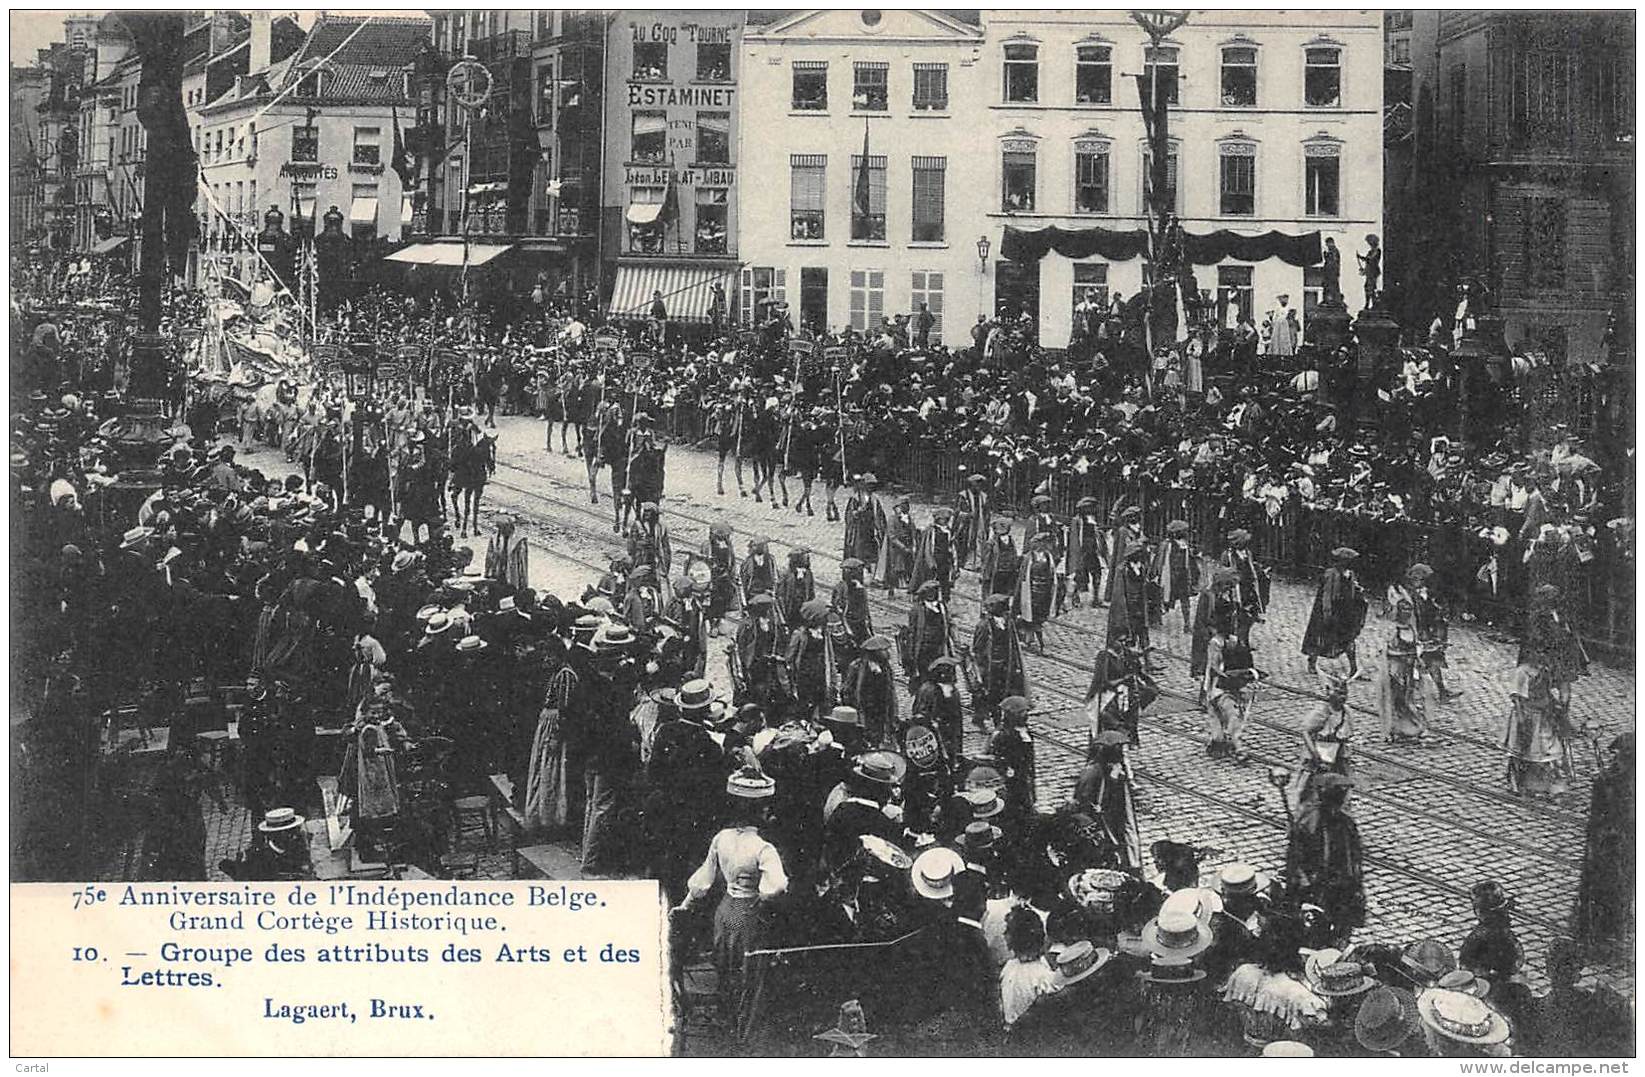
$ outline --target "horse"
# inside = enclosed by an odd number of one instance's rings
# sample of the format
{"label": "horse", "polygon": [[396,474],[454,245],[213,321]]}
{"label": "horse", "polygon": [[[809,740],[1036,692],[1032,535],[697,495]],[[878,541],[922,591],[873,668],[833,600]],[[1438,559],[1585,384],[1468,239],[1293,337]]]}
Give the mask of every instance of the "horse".
{"label": "horse", "polygon": [[478,534],[478,508],[486,481],[495,469],[495,436],[482,434],[477,429],[458,424],[453,437],[450,478],[450,493],[453,510],[457,517],[460,538],[467,538],[470,527]]}

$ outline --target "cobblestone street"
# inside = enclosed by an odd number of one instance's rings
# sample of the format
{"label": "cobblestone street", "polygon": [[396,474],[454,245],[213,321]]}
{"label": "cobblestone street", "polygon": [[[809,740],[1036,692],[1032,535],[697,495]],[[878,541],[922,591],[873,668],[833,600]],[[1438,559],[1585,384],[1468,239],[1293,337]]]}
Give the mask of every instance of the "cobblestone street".
{"label": "cobblestone street", "polygon": [[[1449,680],[1464,694],[1433,718],[1430,743],[1415,749],[1382,744],[1375,713],[1374,676],[1389,623],[1372,617],[1359,647],[1368,676],[1351,686],[1358,786],[1352,805],[1368,846],[1368,935],[1404,941],[1431,930],[1454,948],[1473,923],[1466,891],[1476,881],[1497,878],[1515,894],[1530,978],[1541,987],[1541,955],[1549,938],[1564,932],[1575,894],[1594,752],[1578,752],[1576,787],[1556,800],[1522,801],[1507,794],[1500,742],[1506,699],[1503,677],[1514,665],[1515,650],[1463,625],[1452,626]],[[1259,665],[1270,672],[1273,686],[1262,691],[1246,741],[1253,760],[1243,767],[1206,758],[1203,724],[1186,667],[1187,637],[1168,629],[1155,636],[1170,656],[1161,683],[1168,693],[1147,713],[1136,766],[1144,780],[1141,807],[1144,841],[1170,838],[1210,849],[1206,867],[1234,858],[1276,869],[1284,863],[1285,821],[1278,795],[1265,779],[1268,764],[1296,764],[1303,750],[1295,728],[1317,701],[1298,646],[1313,594],[1311,582],[1275,580],[1269,617],[1253,634]],[[570,579],[569,593],[577,593],[622,545],[611,531],[607,473],[602,472],[600,505],[590,505],[581,462],[542,448],[542,425],[532,419],[501,420],[498,472],[487,489],[486,509],[518,513],[533,527],[533,584],[544,589]],[[702,545],[709,521],[723,519],[737,532],[738,549],[749,534],[768,534],[780,558],[783,546],[811,549],[820,586],[837,580],[840,525],[739,497],[715,494],[715,457],[677,445],[670,450],[665,513],[677,552]],[[1081,767],[1086,718],[1080,704],[1091,660],[1101,645],[1106,609],[1067,612],[1047,631],[1047,657],[1028,656],[1039,737],[1039,795],[1043,804],[1060,803]],[[1600,745],[1631,725],[1635,694],[1630,671],[1597,664],[1578,686],[1572,711],[1587,722]],[[977,613],[975,574],[967,572],[954,592],[956,630],[967,636]],[[904,595],[876,601],[876,624],[894,626],[907,615]],[[1605,979],[1632,988],[1628,970],[1605,970]],[[925,523],[931,506],[915,500],[915,523]]]}

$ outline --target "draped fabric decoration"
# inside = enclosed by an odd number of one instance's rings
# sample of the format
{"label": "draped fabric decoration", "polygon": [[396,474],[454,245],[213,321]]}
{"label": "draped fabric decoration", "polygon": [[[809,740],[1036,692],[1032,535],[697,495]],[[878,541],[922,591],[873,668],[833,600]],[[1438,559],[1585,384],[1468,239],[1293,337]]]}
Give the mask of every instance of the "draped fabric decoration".
{"label": "draped fabric decoration", "polygon": [[[1098,256],[1110,261],[1124,261],[1147,254],[1148,234],[1142,229],[1124,231],[1098,227],[1067,229],[1052,225],[1031,232],[1006,226],[1001,247],[1002,257],[1019,262],[1038,261],[1051,251],[1075,260]],[[1204,235],[1183,233],[1184,254],[1191,264],[1214,265],[1227,258],[1253,263],[1275,257],[1298,268],[1319,265],[1322,259],[1322,243],[1319,231],[1292,235],[1273,230],[1259,235],[1246,235],[1228,230],[1220,230]]]}

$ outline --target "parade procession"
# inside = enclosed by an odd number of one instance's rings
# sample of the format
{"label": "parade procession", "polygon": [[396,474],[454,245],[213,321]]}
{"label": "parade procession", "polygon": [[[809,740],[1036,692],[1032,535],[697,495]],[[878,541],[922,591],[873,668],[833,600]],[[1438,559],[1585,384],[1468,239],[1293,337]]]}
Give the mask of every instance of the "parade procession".
{"label": "parade procession", "polygon": [[44,37],[13,40],[10,283],[11,878],[15,881],[657,880],[673,1047],[680,1055],[1564,1058],[1635,1053],[1633,11],[491,11],[37,13]]}

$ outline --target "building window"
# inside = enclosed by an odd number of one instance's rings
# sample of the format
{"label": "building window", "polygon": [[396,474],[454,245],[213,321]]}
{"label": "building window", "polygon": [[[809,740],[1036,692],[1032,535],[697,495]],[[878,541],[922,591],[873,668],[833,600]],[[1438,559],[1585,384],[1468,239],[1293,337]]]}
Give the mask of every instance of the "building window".
{"label": "building window", "polygon": [[702,254],[726,254],[728,249],[728,198],[726,188],[698,188],[696,193],[695,240],[696,252]]}
{"label": "building window", "polygon": [[666,81],[668,77],[668,47],[666,42],[634,43],[633,50],[634,60],[633,79],[641,81]]}
{"label": "building window", "polygon": [[1390,63],[1400,65],[1406,65],[1410,63],[1410,40],[1403,38],[1390,41]]}
{"label": "building window", "polygon": [[628,228],[631,253],[656,254],[663,252],[665,227],[661,215],[665,190],[661,187],[632,187],[630,191],[630,204],[628,210]]}
{"label": "building window", "polygon": [[1305,216],[1336,217],[1341,215],[1340,147],[1333,144],[1305,147]]}
{"label": "building window", "polygon": [[666,114],[661,111],[636,111],[632,113],[631,146],[630,161],[641,164],[664,164],[666,159]]}
{"label": "building window", "polygon": [[913,91],[912,106],[915,111],[946,111],[948,107],[948,65],[944,63],[914,63],[913,68]]}
{"label": "building window", "polygon": [[1334,47],[1316,47],[1305,49],[1305,103],[1310,107],[1339,107],[1341,102],[1341,50]]}
{"label": "building window", "polygon": [[826,155],[791,155],[791,239],[806,241],[824,240],[825,234]]}
{"label": "building window", "polygon": [[1249,266],[1220,266],[1217,270],[1217,317],[1221,325],[1231,327],[1241,321],[1254,322],[1253,307],[1253,268]]}
{"label": "building window", "polygon": [[[1512,61],[1512,82],[1510,112],[1511,131],[1516,140],[1564,143],[1570,140],[1570,99],[1581,78],[1573,78],[1571,54],[1549,49],[1527,49]],[[1591,65],[1602,72],[1605,65],[1602,61]],[[1596,103],[1596,112],[1603,108],[1603,103]],[[1453,86],[1458,81],[1453,68]]]}
{"label": "building window", "polygon": [[730,149],[729,136],[730,112],[698,112],[697,117],[696,163],[701,164],[722,165],[730,163]]}
{"label": "building window", "polygon": [[1225,47],[1222,51],[1221,84],[1221,102],[1224,107],[1254,107],[1257,103],[1257,51],[1253,46]]}
{"label": "building window", "polygon": [[1110,104],[1112,95],[1112,76],[1111,47],[1104,45],[1077,46],[1076,53],[1075,84],[1076,104]]}
{"label": "building window", "polygon": [[1252,216],[1255,211],[1255,146],[1242,144],[1223,145],[1220,156],[1219,213],[1226,216]]}
{"label": "building window", "polygon": [[248,124],[247,135],[247,155],[249,159],[255,160],[258,152],[258,135],[255,123]]}
{"label": "building window", "polygon": [[792,65],[792,109],[796,111],[826,111],[828,107],[827,92],[827,61],[794,61]]}
{"label": "building window", "polygon": [[1079,321],[1077,313],[1083,303],[1100,314],[1105,313],[1108,305],[1108,265],[1104,263],[1077,263],[1073,265],[1072,309],[1076,312],[1075,322]]}
{"label": "building window", "polygon": [[697,45],[697,58],[696,76],[699,81],[729,81],[731,77],[731,48],[729,43],[716,43],[702,42]]}
{"label": "building window", "polygon": [[537,85],[535,122],[540,126],[551,127],[554,119],[554,104],[556,83],[553,65],[546,65],[539,68],[537,74]]}
{"label": "building window", "polygon": [[352,162],[356,164],[376,165],[380,163],[380,145],[381,129],[374,127],[354,127],[354,136]]}
{"label": "building window", "polygon": [[[1165,163],[1166,181],[1165,201],[1174,213],[1180,214],[1182,206],[1181,194],[1179,182],[1179,157],[1177,149],[1173,146],[1169,151]],[[1143,209],[1148,210],[1148,188],[1152,181],[1152,152],[1145,149],[1142,158],[1142,173]]]}
{"label": "building window", "polygon": [[853,66],[853,109],[857,111],[888,111],[888,76],[889,64],[882,62],[859,62]]}
{"label": "building window", "polygon": [[1004,98],[1007,102],[1032,103],[1038,101],[1038,80],[1037,45],[1017,43],[1004,45]]}
{"label": "building window", "polygon": [[[1450,134],[1452,139],[1461,140],[1465,134],[1467,79],[1467,66],[1463,64],[1455,64],[1449,70],[1449,114]],[[1520,114],[1516,108],[1515,117],[1516,134],[1519,129],[1518,121]]]}
{"label": "building window", "polygon": [[942,242],[945,237],[945,179],[946,157],[916,157],[911,158],[912,184],[912,242]]}
{"label": "building window", "polygon": [[1106,143],[1075,143],[1075,189],[1074,208],[1076,213],[1089,214],[1101,214],[1109,212],[1109,151]]}
{"label": "building window", "polygon": [[1303,288],[1303,326],[1305,332],[1319,306],[1324,300],[1324,269],[1320,266],[1304,267]]}
{"label": "building window", "polygon": [[852,189],[852,220],[851,239],[857,240],[883,241],[886,237],[886,157],[878,155],[870,156],[865,163],[861,155],[853,155],[851,159]]}
{"label": "building window", "polygon": [[1179,50],[1173,47],[1145,47],[1144,74],[1149,77],[1149,85],[1156,88],[1163,101],[1171,105],[1179,104]]}
{"label": "building window", "polygon": [[1032,212],[1035,207],[1036,173],[1037,152],[1031,144],[1007,145],[1002,154],[1002,210],[1006,212]]}
{"label": "building window", "polygon": [[880,270],[851,270],[850,275],[850,324],[853,329],[865,332],[879,327],[884,321],[884,272]]}
{"label": "building window", "polygon": [[1527,286],[1560,290],[1566,286],[1566,233],[1567,213],[1564,198],[1533,196],[1524,199],[1524,231],[1521,257]]}
{"label": "building window", "polygon": [[931,339],[940,342],[942,338],[944,274],[940,272],[915,270],[911,272],[910,313],[917,323],[922,304],[934,318],[931,330]]}
{"label": "building window", "polygon": [[745,325],[756,325],[767,319],[771,307],[786,304],[786,270],[781,268],[763,267],[749,267],[742,270],[741,307],[741,322]]}
{"label": "building window", "polygon": [[1388,10],[1385,17],[1386,28],[1392,30],[1412,29],[1413,24],[1413,13],[1408,10]]}

